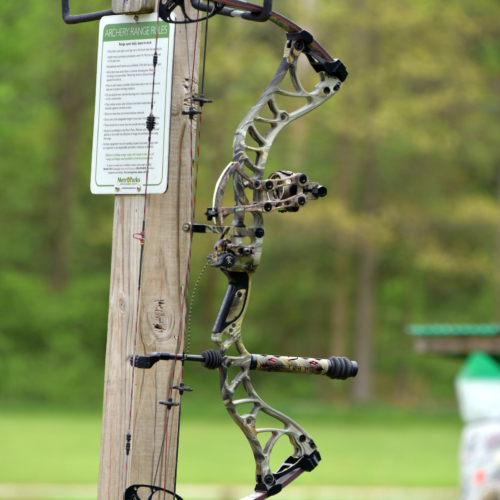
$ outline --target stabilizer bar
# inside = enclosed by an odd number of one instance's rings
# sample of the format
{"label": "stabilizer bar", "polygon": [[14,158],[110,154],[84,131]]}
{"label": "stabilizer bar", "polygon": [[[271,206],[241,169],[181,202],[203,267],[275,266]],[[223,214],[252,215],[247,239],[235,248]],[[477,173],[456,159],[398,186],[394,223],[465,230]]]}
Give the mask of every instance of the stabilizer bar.
{"label": "stabilizer bar", "polygon": [[217,351],[212,349],[203,352],[199,355],[182,355],[165,352],[154,352],[148,355],[134,355],[130,360],[131,365],[143,369],[148,369],[161,360],[194,361],[209,369],[219,368],[224,364],[227,368],[231,366],[247,368],[256,371],[276,372],[315,375],[325,375],[332,379],[344,380],[357,375],[358,371],[358,364],[344,357],[337,357],[333,356],[328,359],[264,355],[254,354],[239,357],[223,356]]}

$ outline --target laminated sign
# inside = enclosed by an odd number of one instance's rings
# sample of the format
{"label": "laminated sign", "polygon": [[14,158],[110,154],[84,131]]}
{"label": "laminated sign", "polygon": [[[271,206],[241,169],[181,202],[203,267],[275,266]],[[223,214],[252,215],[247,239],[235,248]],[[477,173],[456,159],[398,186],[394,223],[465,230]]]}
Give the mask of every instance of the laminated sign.
{"label": "laminated sign", "polygon": [[158,58],[154,86],[154,114],[156,118],[156,126],[152,133],[148,168],[148,131],[146,127],[146,120],[150,113],[153,87],[153,58],[156,42],[157,14],[134,16],[116,16],[104,17],[100,23],[92,165],[91,180],[91,191],[95,194],[144,194],[148,172],[148,193],[163,193],[167,190],[173,64],[175,25],[168,24],[160,20],[158,28]]}

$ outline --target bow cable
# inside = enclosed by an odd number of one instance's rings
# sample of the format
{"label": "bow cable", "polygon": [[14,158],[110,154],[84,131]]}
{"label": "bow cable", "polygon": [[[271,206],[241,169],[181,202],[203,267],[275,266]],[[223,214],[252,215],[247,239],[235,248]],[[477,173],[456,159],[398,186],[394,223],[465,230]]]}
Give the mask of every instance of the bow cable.
{"label": "bow cable", "polygon": [[[264,234],[262,213],[275,210],[295,212],[309,200],[316,200],[326,195],[326,188],[310,180],[306,174],[281,171],[273,174],[266,181],[263,176],[269,150],[276,136],[285,125],[314,109],[331,97],[339,90],[348,73],[342,62],[329,56],[309,33],[272,10],[272,0],[265,0],[262,7],[243,0],[212,0],[214,8],[210,11],[210,1],[191,0],[192,6],[198,10],[196,19],[190,18],[184,7],[185,0],[171,0],[158,4],[156,39],[158,44],[159,19],[185,25],[188,76],[189,110],[181,113],[190,117],[190,227],[189,234],[185,277],[180,290],[180,313],[174,353],[155,353],[137,356],[139,301],[137,311],[133,367],[150,368],[159,360],[171,360],[166,401],[160,401],[166,408],[164,433],[152,485],[131,485],[126,492],[126,500],[138,500],[137,489],[143,486],[150,489],[149,500],[161,490],[165,500],[168,492],[175,500],[182,500],[176,492],[182,394],[192,390],[183,384],[185,360],[202,361],[207,369],[218,368],[224,405],[245,435],[254,453],[256,468],[256,491],[243,500],[262,500],[276,494],[305,471],[312,471],[321,459],[315,443],[305,430],[290,418],[267,405],[255,392],[248,371],[258,369],[259,355],[250,354],[242,343],[240,332],[241,323],[246,310],[252,275],[259,263]],[[245,115],[236,132],[233,144],[233,162],[228,165],[217,182],[213,208],[207,210],[206,215],[220,226],[217,231],[196,231],[201,232],[222,232],[220,243],[208,258],[213,267],[220,267],[229,279],[229,285],[212,333],[217,350],[206,351],[200,356],[189,356],[191,316],[191,306],[201,275],[194,287],[188,314],[189,284],[201,136],[201,110],[195,109],[193,103],[198,101],[201,109],[205,103],[204,84],[208,29],[208,19],[212,13],[262,22],[270,20],[288,32],[284,56],[274,76],[255,106]],[[193,98],[195,65],[197,57],[198,23],[207,18],[200,97]],[[319,75],[319,81],[311,93],[304,90],[297,73],[298,56],[305,54],[310,64]],[[287,434],[294,450],[275,473],[271,471],[269,462],[274,443]],[[302,373],[318,373],[319,368],[329,374],[332,362],[330,357],[328,368],[318,367],[318,361],[305,358],[285,358],[292,368],[303,367]],[[291,112],[279,109],[275,101],[276,94],[307,100],[306,104]],[[251,416],[238,414],[237,406],[247,400],[233,400],[234,392],[241,382],[252,405]],[[232,381],[222,358],[231,345],[235,345],[239,354],[230,364],[242,368]],[[284,427],[259,429],[255,427],[256,417],[261,411],[279,421]],[[244,212],[252,212],[255,223],[243,233],[233,232],[228,240],[223,239],[230,227],[243,226]],[[224,207],[221,201],[231,174],[235,193],[235,208]],[[177,425],[177,442],[169,442],[170,412],[174,406],[179,406]],[[177,456],[173,463],[173,491],[166,490],[169,453],[177,451]],[[196,23],[192,67],[190,59],[187,23]],[[287,74],[291,79],[295,92],[283,91],[279,86]],[[181,7],[184,17],[181,22],[170,17],[176,7]],[[256,128],[257,122],[270,124],[268,130],[262,137]],[[161,465],[162,458],[164,462],[163,488],[156,486]],[[150,142],[155,119],[151,111],[147,124]],[[260,432],[272,433],[264,446],[257,438]],[[254,200],[250,205],[245,193],[246,187],[253,190]],[[295,187],[297,194],[282,195],[285,186]],[[233,213],[233,224],[224,229],[224,218]],[[268,106],[273,116],[270,120],[259,113]],[[258,143],[258,148],[248,146],[246,140],[249,135]],[[248,158],[247,151],[257,151],[255,164]],[[243,246],[240,239],[250,236],[250,246]],[[243,172],[246,165],[255,174],[251,177]],[[141,263],[139,271],[139,300],[143,249],[141,249]],[[174,389],[179,391],[178,403],[172,397]],[[260,365],[268,371],[267,356]],[[206,10],[207,16],[200,19],[199,10]],[[144,210],[143,233],[137,233],[144,237],[146,209]],[[206,362],[209,351],[213,354],[211,362]],[[197,138],[193,129],[197,123],[199,128]],[[132,424],[132,397],[129,428]],[[233,310],[237,305],[239,309],[235,318]],[[342,357],[342,367],[349,361]],[[183,138],[187,130],[183,121]],[[242,12],[226,5],[249,11]],[[127,438],[129,452],[130,431]],[[181,381],[174,386],[176,377]],[[177,361],[181,362],[178,374]],[[237,262],[239,267],[231,270]],[[357,374],[357,369],[348,376]]]}
{"label": "bow cable", "polygon": [[[188,254],[185,278],[181,294],[181,308],[175,354],[170,375],[170,384],[168,401],[161,403],[167,406],[164,435],[155,473],[153,484],[155,485],[162,457],[164,461],[164,499],[167,492],[166,488],[168,457],[169,453],[168,440],[168,429],[170,418],[170,412],[173,406],[179,406],[178,425],[176,448],[176,455],[173,492],[169,492],[176,498],[176,492],[178,457],[180,430],[181,404],[183,392],[193,390],[183,384],[186,325],[187,321],[187,299],[189,291],[190,268],[193,236],[191,231],[188,246]],[[193,102],[198,101],[202,107],[205,102],[212,102],[205,99],[203,94],[205,73],[203,69],[202,82],[202,92],[199,98],[193,98],[194,77],[198,36],[198,22],[196,22],[192,69],[189,58],[189,43],[186,24],[184,24],[186,44],[190,99],[189,111],[183,111],[182,115],[189,115],[190,121],[190,152],[191,170],[190,175],[191,211],[191,224],[194,224],[198,172],[201,135],[201,112],[194,109]],[[177,360],[182,342],[183,348],[181,370],[181,380],[179,386],[174,386]],[[195,115],[199,115],[198,126],[198,139],[196,161],[193,157],[194,145],[193,120]],[[179,403],[173,403],[173,389],[179,390]],[[207,41],[207,31],[205,31],[205,40],[203,68],[205,68]],[[197,16],[199,20],[199,10]]]}
{"label": "bow cable", "polygon": [[[178,455],[180,436],[180,423],[183,391],[193,391],[183,383],[186,328],[187,322],[187,298],[189,294],[189,284],[193,234],[190,232],[189,236],[188,253],[185,280],[182,292],[180,317],[174,362],[172,366],[169,400],[172,403],[173,388],[179,391],[179,411],[177,425],[176,456],[174,472],[174,482],[173,493],[175,498],[177,483]],[[190,121],[190,152],[191,170],[190,181],[191,203],[191,226],[194,222],[196,203],[196,196],[199,160],[199,152],[201,136],[200,130],[201,112],[194,109],[193,102],[198,101],[202,105],[205,100],[203,95],[204,79],[204,72],[202,83],[202,93],[199,98],[193,98],[193,92],[199,22],[196,22],[192,67],[190,69],[189,50],[189,43],[187,35],[187,25],[183,24],[185,28],[187,59],[190,84],[189,86],[190,98],[189,112],[183,111],[184,115],[189,115]],[[165,454],[164,461],[164,499],[165,497],[168,457],[168,429],[170,413],[170,404],[167,408],[164,443]],[[181,380],[179,386],[174,386],[176,365],[181,343],[183,347],[181,359]],[[196,160],[193,158],[194,142],[193,120],[198,114],[198,140]],[[199,11],[197,11],[197,20],[199,20]],[[205,38],[205,56],[206,54],[206,36]]]}
{"label": "bow cable", "polygon": [[[156,70],[158,59],[159,18],[159,2],[162,0],[156,0],[155,5],[157,12],[155,40],[155,46],[153,58],[153,67],[151,96],[150,113],[146,121],[146,126],[148,130],[148,145],[147,154],[146,175],[142,229],[141,233],[136,233],[132,236],[141,242],[141,246],[139,264],[138,287],[135,328],[134,337],[133,352],[134,360],[137,352],[138,327],[141,298],[141,291],[142,269],[144,252],[147,205],[148,184],[150,161],[150,156],[152,132],[156,123],[156,119],[153,113]],[[130,454],[132,430],[132,417],[135,375],[136,365],[132,364],[131,386],[128,429],[126,437],[125,479],[124,480],[126,490],[127,487],[128,475],[130,463]],[[138,15],[133,18],[138,22]]]}

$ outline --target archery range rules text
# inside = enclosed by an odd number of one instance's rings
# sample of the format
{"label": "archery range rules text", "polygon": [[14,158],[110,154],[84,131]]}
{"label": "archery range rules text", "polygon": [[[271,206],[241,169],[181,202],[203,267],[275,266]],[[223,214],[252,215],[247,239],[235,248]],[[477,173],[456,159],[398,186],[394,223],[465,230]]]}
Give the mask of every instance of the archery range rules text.
{"label": "archery range rules text", "polygon": [[[98,59],[91,183],[91,191],[95,194],[143,194],[146,181],[148,138],[146,119],[150,114],[153,79],[153,59],[156,35],[156,14],[141,15],[137,23],[132,16],[112,16],[101,19]],[[158,31],[158,63],[156,69],[153,113],[156,118],[156,126],[152,133],[149,166],[148,193],[163,193],[167,190],[170,122],[174,27],[160,20]]]}

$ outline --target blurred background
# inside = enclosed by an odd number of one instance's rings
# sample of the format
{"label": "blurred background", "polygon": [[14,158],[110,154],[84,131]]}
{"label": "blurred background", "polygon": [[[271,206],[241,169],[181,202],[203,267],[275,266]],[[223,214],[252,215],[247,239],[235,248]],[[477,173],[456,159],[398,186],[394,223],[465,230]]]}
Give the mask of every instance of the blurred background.
{"label": "blurred background", "polygon": [[[332,55],[345,63],[350,74],[340,92],[323,106],[286,128],[274,144],[266,170],[303,172],[328,188],[328,196],[295,213],[272,214],[266,218],[267,236],[245,323],[245,343],[251,352],[320,357],[340,355],[361,361],[360,376],[347,382],[280,376],[256,376],[256,389],[267,402],[295,418],[315,437],[325,462],[314,473],[300,479],[301,485],[360,486],[358,494],[342,490],[335,499],[411,498],[396,488],[423,488],[416,498],[458,498],[457,449],[461,426],[452,382],[464,360],[459,357],[415,355],[411,337],[403,331],[407,323],[492,323],[500,320],[500,122],[500,5],[494,0],[377,0],[276,0],[274,8],[313,33]],[[62,22],[58,0],[4,3],[0,20],[0,166],[4,189],[0,202],[2,225],[0,284],[0,498],[93,498],[98,468],[112,232],[113,197],[91,195],[89,187],[94,105],[98,23],[67,26]],[[199,180],[197,220],[202,223],[218,175],[231,159],[233,135],[239,122],[268,84],[282,57],[285,36],[278,27],[215,17],[210,24],[205,95],[215,103],[204,107]],[[185,378],[196,390],[186,404],[185,428],[181,431],[180,480],[190,492],[186,498],[204,498],[197,485],[248,484],[248,495],[253,485],[253,459],[243,436],[229,419],[220,401],[217,378],[194,367]],[[194,304],[191,349],[192,353],[211,348],[210,333],[228,281],[221,273],[210,268],[201,281]],[[209,236],[195,235],[192,274],[193,283],[214,243]],[[73,14],[111,8],[105,0],[72,0]],[[239,456],[237,464],[220,438],[223,431]],[[318,78],[303,64],[304,81],[310,89]],[[208,463],[200,448],[213,450],[215,458]],[[29,484],[53,485],[47,491]]]}

